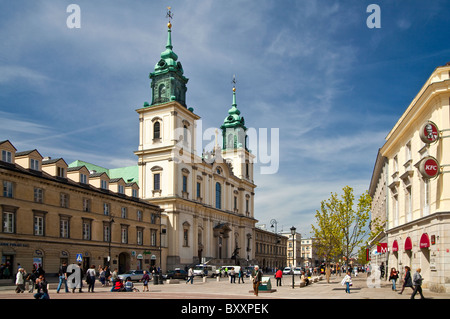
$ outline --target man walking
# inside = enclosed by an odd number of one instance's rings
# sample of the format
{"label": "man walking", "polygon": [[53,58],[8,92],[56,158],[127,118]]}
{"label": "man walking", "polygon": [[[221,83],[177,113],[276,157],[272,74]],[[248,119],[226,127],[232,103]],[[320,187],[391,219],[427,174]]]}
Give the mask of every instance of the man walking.
{"label": "man walking", "polygon": [[65,292],[67,293],[69,292],[67,282],[67,263],[65,262],[64,261],[59,269],[59,283],[56,291],[58,294],[62,286],[63,283],[65,287]]}
{"label": "man walking", "polygon": [[278,268],[277,269],[275,275],[276,280],[276,284],[277,286],[281,286],[282,284],[282,270]]}
{"label": "man walking", "polygon": [[256,265],[252,273],[253,289],[255,297],[256,296],[258,296],[258,294],[259,286],[262,280],[262,273],[259,269],[259,266]]}
{"label": "man walking", "polygon": [[422,293],[422,289],[421,287],[423,279],[421,275],[420,276],[421,268],[418,268],[413,276],[413,282],[414,290],[411,296],[411,299],[415,299],[414,298],[418,291],[422,299],[425,299]]}

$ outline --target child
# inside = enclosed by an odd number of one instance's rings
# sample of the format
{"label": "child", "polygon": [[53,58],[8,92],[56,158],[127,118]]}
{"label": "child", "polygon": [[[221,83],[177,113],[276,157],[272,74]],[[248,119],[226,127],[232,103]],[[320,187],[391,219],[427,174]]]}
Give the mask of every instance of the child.
{"label": "child", "polygon": [[350,293],[350,286],[352,286],[351,271],[349,270],[344,278],[341,283],[341,284],[346,286],[345,291],[346,293]]}

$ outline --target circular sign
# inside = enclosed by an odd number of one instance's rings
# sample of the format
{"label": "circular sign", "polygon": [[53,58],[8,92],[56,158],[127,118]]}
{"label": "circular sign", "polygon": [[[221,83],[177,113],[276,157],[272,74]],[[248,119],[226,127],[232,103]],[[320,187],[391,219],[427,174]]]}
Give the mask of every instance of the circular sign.
{"label": "circular sign", "polygon": [[424,143],[429,144],[435,142],[439,139],[439,130],[436,124],[430,121],[429,121],[424,124],[423,125],[420,130],[420,137],[421,139]]}
{"label": "circular sign", "polygon": [[436,177],[439,173],[440,171],[440,167],[439,163],[434,157],[430,156],[428,156],[421,160],[420,164],[419,165],[419,170],[423,177],[428,178],[432,178]]}

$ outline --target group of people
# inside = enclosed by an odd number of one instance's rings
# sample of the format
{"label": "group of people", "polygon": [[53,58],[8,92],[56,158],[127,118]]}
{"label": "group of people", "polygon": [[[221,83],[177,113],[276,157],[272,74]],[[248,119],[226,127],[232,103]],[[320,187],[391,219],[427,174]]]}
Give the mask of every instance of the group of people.
{"label": "group of people", "polygon": [[28,292],[32,294],[36,288],[36,293],[34,294],[34,298],[39,299],[49,299],[49,296],[47,288],[47,282],[45,278],[45,273],[42,268],[43,267],[39,267],[33,266],[32,272],[27,273],[25,269],[19,265],[17,273],[15,277],[15,283],[16,287],[15,292],[18,293],[23,293],[26,289],[26,283],[28,283]]}
{"label": "group of people", "polygon": [[[402,294],[406,287],[410,287],[413,291],[410,299],[414,299],[418,292],[423,300],[424,298],[422,288],[423,277],[421,275],[421,268],[417,268],[415,273],[411,277],[411,269],[409,266],[405,266],[405,273],[403,277],[403,283],[402,288],[399,294]],[[389,279],[392,283],[392,290],[396,292],[396,283],[399,277],[398,271],[394,268],[392,268],[390,274]]]}

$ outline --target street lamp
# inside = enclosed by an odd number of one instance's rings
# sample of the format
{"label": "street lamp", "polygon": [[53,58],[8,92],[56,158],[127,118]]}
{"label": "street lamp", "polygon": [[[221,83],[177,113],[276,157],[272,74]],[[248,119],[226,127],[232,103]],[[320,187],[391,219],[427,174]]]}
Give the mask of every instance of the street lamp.
{"label": "street lamp", "polygon": [[111,247],[112,227],[112,223],[114,223],[114,220],[112,216],[110,216],[109,225],[109,229],[108,252],[108,267],[110,270],[111,264],[110,266],[111,260]]}
{"label": "street lamp", "polygon": [[[293,263],[292,268],[296,267],[295,266],[295,244],[294,239],[296,231],[296,229],[293,225],[290,229],[291,230],[292,240],[292,244],[293,252],[292,250]],[[293,269],[291,269],[292,273],[292,287],[294,290],[294,276]]]}

